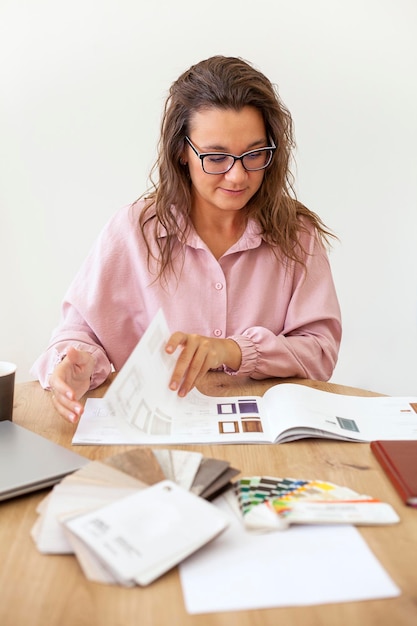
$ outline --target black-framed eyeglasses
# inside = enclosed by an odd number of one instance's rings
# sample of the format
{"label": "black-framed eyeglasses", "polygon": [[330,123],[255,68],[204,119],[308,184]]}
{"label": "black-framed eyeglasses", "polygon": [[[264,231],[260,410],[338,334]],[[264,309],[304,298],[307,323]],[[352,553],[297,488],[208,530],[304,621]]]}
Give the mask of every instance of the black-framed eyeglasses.
{"label": "black-framed eyeglasses", "polygon": [[208,174],[223,174],[228,172],[234,165],[236,161],[240,161],[246,171],[258,171],[267,168],[271,163],[276,147],[273,141],[271,146],[264,147],[249,151],[239,156],[227,153],[216,152],[200,153],[190,140],[187,135],[185,138],[190,147],[201,161],[203,171]]}

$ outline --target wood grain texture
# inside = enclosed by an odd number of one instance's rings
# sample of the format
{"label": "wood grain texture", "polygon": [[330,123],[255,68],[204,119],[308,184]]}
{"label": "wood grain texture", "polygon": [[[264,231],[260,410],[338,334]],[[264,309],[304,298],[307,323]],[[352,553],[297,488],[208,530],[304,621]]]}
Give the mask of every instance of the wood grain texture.
{"label": "wood grain texture", "polygon": [[[405,506],[371,452],[369,444],[316,440],[303,440],[280,445],[212,445],[174,446],[178,449],[196,450],[209,457],[227,460],[233,467],[240,468],[242,475],[264,475],[323,479],[376,497],[391,504],[402,520],[398,525],[364,528],[360,531],[377,558],[402,591],[402,595],[394,599],[306,607],[284,608],[190,616],[185,612],[178,572],[174,569],[148,587],[128,589],[91,583],[84,576],[73,556],[47,556],[39,554],[29,533],[36,519],[36,506],[45,497],[46,491],[3,502],[0,507],[0,626],[131,626],[139,624],[149,626],[270,626],[340,626],[414,626],[417,622],[417,511]],[[69,448],[75,427],[57,416],[50,401],[49,393],[42,390],[37,382],[16,384],[14,421]],[[221,373],[210,373],[199,389],[210,395],[261,395],[274,383],[295,382],[338,393],[367,396],[380,394],[333,384],[313,381],[283,380],[254,381],[239,377],[231,377]],[[130,446],[78,446],[72,448],[91,459],[100,460],[128,450]],[[88,395],[100,397],[106,389],[104,385]],[[340,571],[334,574],[343,580],[343,563]]]}

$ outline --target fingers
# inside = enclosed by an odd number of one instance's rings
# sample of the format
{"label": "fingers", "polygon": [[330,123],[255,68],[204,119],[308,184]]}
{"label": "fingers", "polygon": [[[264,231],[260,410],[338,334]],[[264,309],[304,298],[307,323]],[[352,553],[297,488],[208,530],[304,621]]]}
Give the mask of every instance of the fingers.
{"label": "fingers", "polygon": [[66,420],[72,423],[77,423],[83,411],[83,406],[79,402],[75,401],[73,392],[69,389],[63,393],[54,387],[51,387],[51,394],[52,402],[58,414]]}
{"label": "fingers", "polygon": [[210,369],[218,367],[218,355],[215,346],[215,340],[198,335],[179,333],[172,335],[166,346],[167,353],[173,353],[178,346],[183,348],[178,358],[169,386],[171,390],[178,391],[178,395],[182,397],[186,395],[195,385],[202,376]]}
{"label": "fingers", "polygon": [[[184,355],[184,350],[182,350],[181,354],[177,361],[177,363],[170,381],[169,388],[175,392],[179,389],[181,381],[182,380],[187,367],[187,355]],[[180,332],[176,332],[171,336],[166,345],[165,349],[168,354],[173,354],[178,347],[184,347],[187,343],[187,334]]]}
{"label": "fingers", "polygon": [[52,394],[52,401],[56,410],[63,418],[72,423],[77,423],[83,411],[83,406],[79,401],[89,388],[90,384],[90,379],[94,365],[94,359],[90,353],[73,348],[69,348],[67,355],[58,365],[50,377],[49,384]]}
{"label": "fingers", "polygon": [[186,344],[188,335],[185,333],[180,332],[176,332],[171,335],[168,341],[165,348],[166,352],[170,354],[174,353],[178,347]]}

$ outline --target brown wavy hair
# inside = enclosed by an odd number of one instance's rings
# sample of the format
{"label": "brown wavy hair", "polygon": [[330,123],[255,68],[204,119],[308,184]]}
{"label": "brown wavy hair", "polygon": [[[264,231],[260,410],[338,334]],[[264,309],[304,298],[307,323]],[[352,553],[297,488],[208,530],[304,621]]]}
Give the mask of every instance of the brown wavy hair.
{"label": "brown wavy hair", "polygon": [[[173,245],[175,241],[185,242],[191,206],[191,184],[187,167],[180,163],[189,129],[190,119],[194,112],[212,108],[240,111],[244,107],[250,106],[259,110],[263,117],[267,135],[277,146],[272,162],[265,172],[261,186],[246,207],[247,214],[259,223],[265,240],[280,251],[283,260],[290,259],[303,264],[303,252],[299,243],[300,230],[306,230],[304,217],[312,223],[318,236],[328,244],[330,238],[334,236],[317,215],[297,201],[294,186],[294,179],[290,169],[291,154],[295,146],[293,134],[293,123],[290,113],[280,98],[276,87],[264,75],[243,59],[234,57],[215,56],[198,63],[183,73],[171,86],[163,112],[157,159],[150,173],[151,188],[146,195],[147,200],[140,218],[140,225],[150,254],[149,236],[159,245],[158,278],[172,268]],[[156,234],[161,225],[169,233],[166,238],[158,239]],[[178,225],[176,215],[179,211],[184,217],[184,226]]]}

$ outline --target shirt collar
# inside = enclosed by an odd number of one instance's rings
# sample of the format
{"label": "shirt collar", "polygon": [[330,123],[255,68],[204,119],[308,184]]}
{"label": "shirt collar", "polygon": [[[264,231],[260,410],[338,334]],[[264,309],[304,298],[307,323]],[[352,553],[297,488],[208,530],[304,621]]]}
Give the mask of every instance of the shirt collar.
{"label": "shirt collar", "polygon": [[[244,232],[238,241],[230,248],[226,254],[259,247],[264,239],[262,234],[260,225],[254,219],[250,218]],[[196,249],[201,248],[206,248],[206,246],[191,224],[186,235],[186,244]],[[186,221],[184,216],[173,208],[173,213],[180,228],[184,228],[186,225]],[[157,229],[157,238],[163,238],[167,236],[167,230],[162,224],[158,224]]]}

